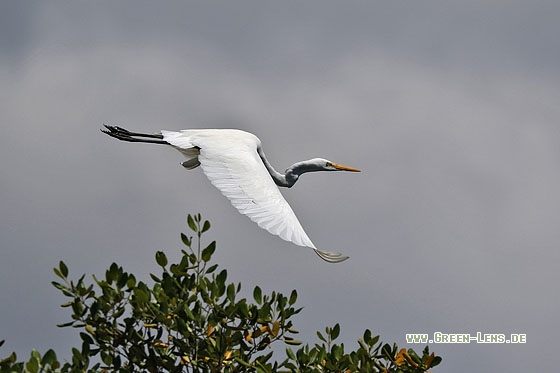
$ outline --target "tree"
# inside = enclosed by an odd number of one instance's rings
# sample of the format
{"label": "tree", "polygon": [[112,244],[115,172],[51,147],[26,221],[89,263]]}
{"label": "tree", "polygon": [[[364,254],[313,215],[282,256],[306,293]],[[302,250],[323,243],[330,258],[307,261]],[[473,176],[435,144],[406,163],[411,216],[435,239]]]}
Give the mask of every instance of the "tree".
{"label": "tree", "polygon": [[[187,218],[188,226],[197,238],[181,234],[181,238],[186,248],[179,263],[169,265],[166,255],[161,251],[156,252],[155,259],[162,272],[158,275],[151,274],[151,285],[141,281],[114,262],[101,280],[93,275],[93,283],[86,283],[84,274],[76,281],[69,279],[69,269],[61,260],[54,272],[61,280],[52,284],[70,300],[61,305],[71,311],[71,321],[58,326],[78,328],[82,342],[81,347],[72,348],[71,362],[61,363],[52,349],[43,354],[33,350],[28,361],[19,362],[15,353],[0,361],[0,372],[104,372],[108,371],[131,372],[388,372],[424,372],[440,363],[441,359],[425,348],[420,356],[412,350],[399,349],[397,345],[384,344],[367,329],[359,340],[355,351],[346,352],[344,344],[335,342],[340,334],[339,323],[316,334],[320,341],[312,346],[296,340],[292,317],[303,309],[295,307],[298,293],[294,289],[288,297],[278,291],[264,295],[260,287],[254,287],[252,301],[239,297],[241,285],[227,282],[227,271],[210,262],[216,247],[215,240],[202,249],[202,235],[210,229],[210,224],[198,214]],[[285,343],[286,358],[274,362],[272,344]]]}

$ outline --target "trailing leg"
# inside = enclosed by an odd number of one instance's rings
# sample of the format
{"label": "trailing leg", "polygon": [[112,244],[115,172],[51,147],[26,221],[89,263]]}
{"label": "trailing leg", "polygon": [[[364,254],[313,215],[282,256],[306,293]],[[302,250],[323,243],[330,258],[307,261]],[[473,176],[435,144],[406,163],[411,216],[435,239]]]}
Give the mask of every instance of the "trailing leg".
{"label": "trailing leg", "polygon": [[122,141],[135,142],[162,144],[169,145],[169,143],[162,140],[164,135],[158,134],[151,134],[137,133],[131,132],[123,128],[116,126],[112,126],[103,124],[106,130],[100,130],[104,133],[110,136],[118,139]]}

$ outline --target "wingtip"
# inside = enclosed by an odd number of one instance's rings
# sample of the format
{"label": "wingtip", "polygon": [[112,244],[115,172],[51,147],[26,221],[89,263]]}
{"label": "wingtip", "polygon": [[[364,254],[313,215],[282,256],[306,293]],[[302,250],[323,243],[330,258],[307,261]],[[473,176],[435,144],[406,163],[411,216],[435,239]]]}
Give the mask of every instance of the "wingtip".
{"label": "wingtip", "polygon": [[350,257],[334,252],[330,252],[322,251],[317,249],[313,249],[319,257],[324,260],[330,263],[338,263],[346,260]]}

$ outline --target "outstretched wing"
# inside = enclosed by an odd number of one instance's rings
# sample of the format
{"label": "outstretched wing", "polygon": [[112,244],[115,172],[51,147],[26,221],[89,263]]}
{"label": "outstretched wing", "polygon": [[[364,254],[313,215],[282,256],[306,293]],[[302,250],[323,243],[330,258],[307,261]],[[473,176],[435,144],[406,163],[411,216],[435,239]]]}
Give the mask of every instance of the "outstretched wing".
{"label": "outstretched wing", "polygon": [[295,214],[280,192],[264,165],[258,154],[257,149],[260,145],[259,138],[249,133],[236,130],[220,130],[210,131],[184,130],[179,137],[177,133],[162,131],[165,141],[178,148],[193,147],[199,148],[198,160],[204,172],[212,184],[219,189],[239,212],[247,216],[259,226],[269,232],[297,245],[313,248],[320,257],[330,262],[338,262],[347,258],[337,253],[331,253],[318,250],[306,234]]}

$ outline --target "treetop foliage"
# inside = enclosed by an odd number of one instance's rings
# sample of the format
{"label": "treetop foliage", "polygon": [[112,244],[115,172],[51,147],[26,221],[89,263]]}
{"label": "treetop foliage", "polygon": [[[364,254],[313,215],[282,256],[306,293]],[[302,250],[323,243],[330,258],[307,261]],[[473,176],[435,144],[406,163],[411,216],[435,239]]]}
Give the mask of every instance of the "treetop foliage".
{"label": "treetop foliage", "polygon": [[[82,342],[81,346],[72,348],[71,361],[61,363],[52,348],[42,355],[34,349],[26,362],[20,362],[14,352],[0,361],[0,372],[202,372],[424,372],[440,363],[442,359],[429,352],[427,345],[421,354],[382,342],[367,329],[359,340],[355,350],[348,352],[344,344],[336,342],[341,331],[339,323],[316,334],[319,341],[311,346],[297,340],[292,318],[303,309],[295,306],[298,295],[295,289],[287,296],[279,292],[264,294],[259,286],[254,287],[252,300],[240,297],[241,284],[228,283],[226,270],[211,262],[216,246],[215,240],[203,248],[201,235],[210,229],[210,224],[198,215],[188,215],[187,225],[194,237],[182,233],[181,238],[185,246],[179,263],[169,264],[167,256],[161,251],[156,252],[155,259],[161,273],[151,275],[150,283],[138,280],[115,262],[107,270],[103,278],[93,277],[93,281],[85,281],[85,274],[76,280],[69,279],[69,268],[61,260],[54,273],[60,279],[51,283],[69,300],[61,305],[72,313],[69,321],[58,326],[77,328]],[[276,350],[270,347],[284,344],[286,356],[279,360],[272,359]]]}

